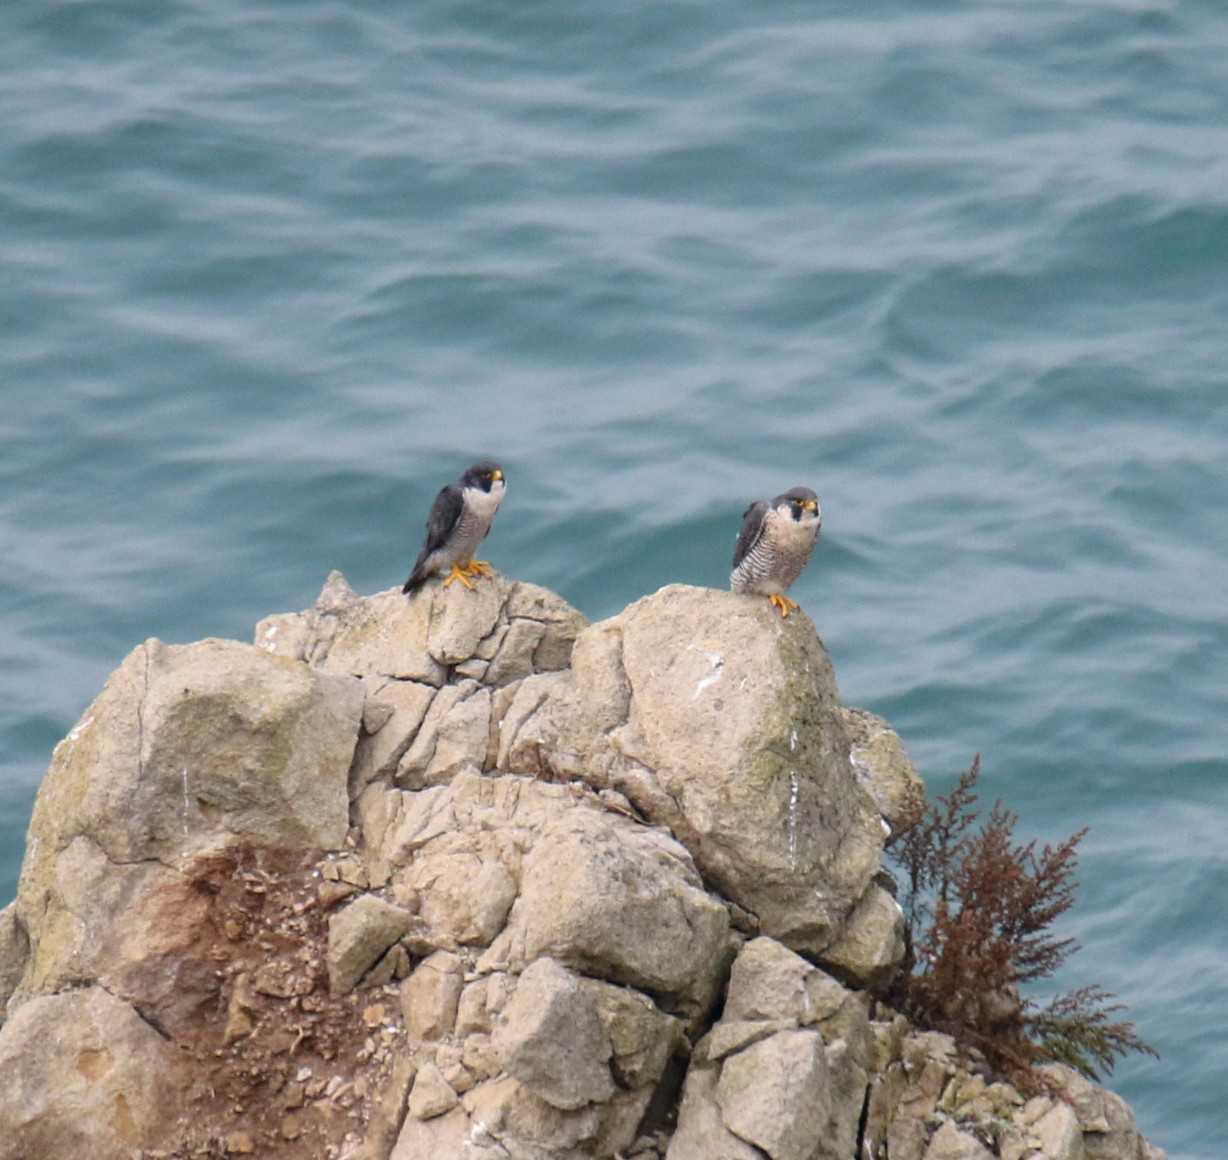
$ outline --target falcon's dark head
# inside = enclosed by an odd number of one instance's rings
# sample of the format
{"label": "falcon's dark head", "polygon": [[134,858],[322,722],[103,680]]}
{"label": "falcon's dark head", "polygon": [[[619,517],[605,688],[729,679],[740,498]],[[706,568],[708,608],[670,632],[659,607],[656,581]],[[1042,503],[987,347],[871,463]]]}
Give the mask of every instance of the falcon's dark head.
{"label": "falcon's dark head", "polygon": [[458,482],[462,488],[475,488],[483,491],[490,492],[493,486],[504,483],[504,474],[500,465],[491,459],[483,459],[472,465],[463,473]]}
{"label": "falcon's dark head", "polygon": [[778,509],[784,507],[795,521],[808,523],[821,520],[821,509],[816,492],[806,487],[798,486],[788,490],[775,498],[772,502],[774,507]]}

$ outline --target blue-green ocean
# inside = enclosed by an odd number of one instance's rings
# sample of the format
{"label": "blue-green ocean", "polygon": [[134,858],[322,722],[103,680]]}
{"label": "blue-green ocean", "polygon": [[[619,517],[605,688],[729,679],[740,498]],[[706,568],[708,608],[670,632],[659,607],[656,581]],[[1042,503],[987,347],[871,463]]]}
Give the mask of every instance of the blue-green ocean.
{"label": "blue-green ocean", "polygon": [[1221,0],[933,0],[626,4],[173,0],[4,0],[0,24],[0,905],[13,895],[31,802],[50,753],[125,653],[144,638],[242,637],[264,613],[306,607],[334,566],[365,592],[402,582],[435,490],[481,453],[505,463],[510,489],[486,554],[504,572],[553,587],[595,619],[672,580],[723,587],[743,506],[802,482],[822,495],[825,538],[795,591],[832,652],[845,699],[890,717],[934,790],[983,753],[985,794],[1019,810],[1022,835],[1054,842],[1087,823],[1079,902],[1063,929],[1083,943],[1060,982],[1102,982],[1125,1002],[1162,1060],[1128,1059],[1112,1078],[1172,1160],[1219,1160],[1228,1148],[1228,743],[1228,10]]}

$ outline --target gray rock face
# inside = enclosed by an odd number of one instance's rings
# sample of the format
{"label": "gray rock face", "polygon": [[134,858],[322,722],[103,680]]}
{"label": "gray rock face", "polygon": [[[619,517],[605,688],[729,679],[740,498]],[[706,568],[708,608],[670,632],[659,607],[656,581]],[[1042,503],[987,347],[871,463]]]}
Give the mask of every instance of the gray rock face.
{"label": "gray rock face", "polygon": [[18,919],[15,902],[0,910],[0,1020],[2,1020],[8,1000],[24,974],[29,956],[29,941],[24,927]]}
{"label": "gray rock face", "polygon": [[489,741],[491,704],[490,690],[482,687],[475,680],[464,680],[457,684],[448,686],[437,693],[414,739],[397,766],[396,782],[406,788],[421,789],[433,785],[445,784],[461,771],[480,772],[485,765]]}
{"label": "gray rock face", "polygon": [[168,646],[151,639],[128,656],[70,736],[58,746],[35,808],[32,836],[60,850],[77,835],[86,836],[114,862],[172,861],[186,851],[214,844],[220,831],[270,845],[328,848],[340,844],[348,823],[348,797],[344,777],[353,753],[364,698],[356,681],[322,675],[237,642],[210,640],[187,646]]}
{"label": "gray rock face", "polygon": [[254,647],[214,640],[177,648],[149,642],[130,655],[54,756],[37,804],[16,904],[0,911],[0,1123],[0,1160],[204,1153],[326,1155],[355,1160],[839,1160],[888,1153],[893,1160],[978,1160],[994,1139],[999,1160],[1157,1159],[1118,1097],[1061,1070],[1070,1101],[1032,1100],[968,1072],[947,1036],[912,1033],[902,1017],[872,1024],[868,988],[887,984],[900,962],[900,910],[876,880],[884,825],[910,825],[920,785],[894,733],[877,717],[841,708],[827,655],[803,614],[782,621],[763,601],[673,585],[594,626],[552,592],[495,576],[470,589],[429,584],[412,602],[396,591],[361,598],[334,572],[312,610],[263,620]]}
{"label": "gray rock face", "polygon": [[573,643],[586,622],[582,615],[554,593],[529,583],[509,581],[498,573],[469,590],[457,584],[446,589],[433,581],[410,601],[396,588],[366,598],[354,594],[340,573],[332,573],[313,610],[265,618],[255,629],[255,644],[262,649],[336,673],[415,682],[438,688],[447,683],[450,669],[468,666],[462,677],[481,679],[487,686],[498,687],[528,675],[567,667]]}
{"label": "gray rock face", "polygon": [[411,914],[373,895],[362,895],[332,917],[329,922],[328,965],[330,988],[335,995],[350,991],[391,945],[407,932],[411,924]]}
{"label": "gray rock face", "polygon": [[682,1022],[662,1012],[650,999],[631,988],[621,987],[581,977],[579,984],[581,991],[589,996],[610,1042],[613,1055],[611,1062],[613,1075],[618,1087],[627,1091],[649,1090],[661,1079],[672,1056],[685,1039]]}
{"label": "gray rock face", "polygon": [[830,944],[878,868],[883,834],[874,804],[853,773],[831,665],[809,621],[801,615],[783,621],[761,602],[718,591],[670,586],[580,634],[570,675],[522,685],[504,721],[498,757],[501,767],[528,773],[563,775],[624,793],[649,820],[668,825],[694,855],[698,867],[727,897],[757,916],[762,930],[801,950],[820,951]]}
{"label": "gray rock face", "polygon": [[458,1105],[460,1099],[434,1063],[428,1061],[419,1068],[409,1099],[408,1111],[410,1116],[418,1120],[429,1120],[448,1112]]}
{"label": "gray rock face", "polygon": [[953,1122],[947,1120],[939,1128],[933,1137],[924,1155],[924,1160],[993,1160],[993,1154],[972,1134],[959,1130]]}
{"label": "gray rock face", "polygon": [[734,963],[723,1017],[697,1047],[688,1075],[677,1128],[668,1152],[669,1160],[688,1160],[708,1155],[742,1156],[741,1144],[751,1144],[775,1160],[844,1160],[856,1150],[856,1132],[866,1088],[871,1041],[864,1000],[776,941],[762,937],[745,944]]}
{"label": "gray rock face", "polygon": [[1076,1114],[1068,1104],[1060,1103],[1055,1105],[1034,1124],[1034,1132],[1046,1157],[1051,1157],[1055,1160],[1084,1160],[1086,1153],[1083,1137]]}
{"label": "gray rock face", "polygon": [[678,1118],[678,1127],[670,1142],[667,1154],[668,1160],[762,1160],[763,1153],[732,1132],[726,1124],[717,1097],[719,1073],[715,1068],[692,1067],[688,1073]]}
{"label": "gray rock face", "polygon": [[783,1020],[790,1020],[800,1026],[819,1026],[829,1041],[842,1040],[849,1044],[860,1067],[867,1064],[871,1048],[865,996],[849,990],[823,971],[773,940],[761,937],[744,944],[733,966],[722,1023]]}
{"label": "gray rock face", "polygon": [[875,1047],[864,1140],[869,1155],[885,1151],[894,1160],[989,1160],[1078,1160],[1096,1155],[1137,1160],[1160,1153],[1137,1132],[1132,1114],[1120,1098],[1065,1067],[1050,1065],[1042,1069],[1058,1094],[1027,1099],[1005,1082],[988,1083],[980,1074],[973,1074],[948,1035],[910,1032],[901,1018],[896,1025],[873,1025]]}
{"label": "gray rock face", "polygon": [[0,1106],[5,1130],[0,1133],[1,1160],[54,1160],[86,1155],[110,1160],[130,1160],[141,1144],[156,1136],[160,1123],[160,1109],[168,1103],[183,1072],[177,1051],[129,1007],[97,987],[34,998],[20,1007],[0,1028]]}
{"label": "gray rock face", "polygon": [[569,1110],[610,1099],[615,1089],[609,1066],[613,1051],[591,995],[582,990],[577,977],[552,959],[539,958],[523,972],[495,1032],[493,1044],[504,1070],[553,1107]]}
{"label": "gray rock face", "polygon": [[[361,794],[358,813],[370,863],[387,867],[388,890],[415,913],[407,942],[425,959],[401,990],[413,994],[414,1026],[461,1105],[427,1119],[407,1118],[393,1155],[407,1157],[448,1155],[464,1139],[462,1155],[611,1156],[633,1142],[639,1122],[680,1041],[685,1022],[698,1020],[715,999],[728,953],[729,921],[727,910],[706,892],[685,848],[589,791],[508,775],[478,775],[459,772],[448,784],[413,792],[375,783]],[[455,961],[468,963],[454,1016],[439,992]]]}
{"label": "gray rock face", "polygon": [[364,735],[358,749],[354,770],[354,785],[359,789],[377,777],[391,775],[418,733],[435,697],[435,687],[417,681],[376,678],[368,694],[363,719]]}
{"label": "gray rock face", "polygon": [[666,839],[630,828],[618,832],[579,813],[554,827],[524,860],[521,892],[506,933],[492,951],[492,958],[515,963],[525,958],[552,953],[596,974],[690,1006],[695,1012],[707,1006],[715,992],[724,962],[728,914],[703,891],[697,877],[686,874],[686,861],[668,862],[683,852],[669,849]]}
{"label": "gray rock face", "polygon": [[862,709],[841,706],[840,712],[850,743],[850,760],[854,770],[871,795],[884,819],[895,833],[901,833],[912,827],[923,813],[925,801],[924,785],[907,754],[900,738],[884,719]]}
{"label": "gray rock face", "polygon": [[179,869],[191,859],[237,845],[290,849],[326,849],[341,844],[349,824],[347,777],[362,715],[363,691],[352,678],[327,675],[240,643],[210,640],[182,647],[148,641],[129,655],[68,737],[58,745],[36,801],[17,899],[17,915],[30,937],[30,956],[15,998],[98,977],[154,1010],[174,1001],[184,982],[167,958],[186,951],[197,937],[191,923],[201,906]]}
{"label": "gray rock face", "polygon": [[400,996],[406,1030],[412,1040],[437,1040],[453,1032],[464,985],[463,977],[464,963],[458,956],[446,951],[437,951],[422,961],[409,977],[402,983]]}
{"label": "gray rock face", "polygon": [[904,916],[899,904],[888,892],[875,883],[871,883],[846,920],[838,939],[823,952],[822,961],[830,969],[871,989],[886,987],[895,976],[904,956]]}
{"label": "gray rock face", "polygon": [[774,1160],[807,1160],[813,1154],[820,1129],[831,1112],[831,1090],[822,1037],[814,1031],[781,1031],[729,1057],[722,1069],[714,1095],[726,1126],[737,1136],[765,1151]]}
{"label": "gray rock face", "polygon": [[471,1125],[469,1117],[463,1108],[458,1107],[446,1115],[436,1118],[427,1118],[411,1115],[407,1117],[389,1160],[434,1160],[441,1157],[454,1157],[458,1160],[479,1160],[497,1155],[471,1140]]}
{"label": "gray rock face", "polygon": [[687,1015],[703,1012],[714,999],[726,961],[729,920],[727,910],[706,892],[685,848],[662,832],[643,827],[621,813],[608,811],[597,797],[521,777],[460,774],[449,785],[414,794],[372,785],[360,800],[360,818],[376,857],[391,866],[393,888],[421,899],[414,944],[423,950],[490,945],[479,961],[481,971],[522,971],[540,957],[551,957],[586,974],[638,988]]}
{"label": "gray rock face", "polygon": [[1086,1155],[1092,1160],[1114,1160],[1123,1156],[1133,1158],[1146,1144],[1139,1132],[1132,1111],[1121,1097],[1080,1075],[1072,1069],[1059,1065],[1049,1065],[1042,1070],[1055,1083],[1073,1109],[1082,1132]]}

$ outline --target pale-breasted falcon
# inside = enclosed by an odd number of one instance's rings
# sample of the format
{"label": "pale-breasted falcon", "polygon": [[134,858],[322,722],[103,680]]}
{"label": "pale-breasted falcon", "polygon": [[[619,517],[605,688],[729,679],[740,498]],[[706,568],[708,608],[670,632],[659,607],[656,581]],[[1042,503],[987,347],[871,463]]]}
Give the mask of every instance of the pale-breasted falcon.
{"label": "pale-breasted falcon", "polygon": [[505,491],[506,484],[502,468],[492,460],[484,459],[471,466],[453,483],[440,490],[432,506],[426,526],[426,539],[403,589],[406,594],[414,594],[431,575],[448,570],[444,588],[457,579],[467,588],[473,588],[472,577],[490,574],[489,563],[472,558],[478,546],[488,533]]}
{"label": "pale-breasted falcon", "polygon": [[821,529],[821,510],[817,494],[808,488],[799,486],[787,490],[769,503],[761,500],[753,503],[744,511],[742,527],[735,546],[730,584],[734,592],[766,595],[784,617],[798,604],[784,594],[808,563]]}

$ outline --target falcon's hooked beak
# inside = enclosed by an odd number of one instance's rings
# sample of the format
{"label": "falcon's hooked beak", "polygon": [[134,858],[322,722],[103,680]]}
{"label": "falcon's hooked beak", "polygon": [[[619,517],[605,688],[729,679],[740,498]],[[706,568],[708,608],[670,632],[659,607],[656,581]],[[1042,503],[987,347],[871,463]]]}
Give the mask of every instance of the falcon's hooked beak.
{"label": "falcon's hooked beak", "polygon": [[817,501],[812,499],[803,500],[802,506],[803,510],[813,512],[817,510]]}
{"label": "falcon's hooked beak", "polygon": [[502,481],[504,478],[504,474],[502,470],[497,468],[492,471],[491,476],[492,481]]}

